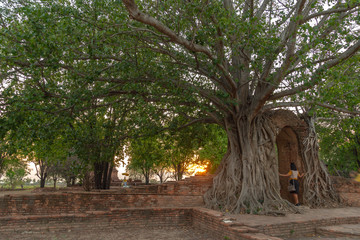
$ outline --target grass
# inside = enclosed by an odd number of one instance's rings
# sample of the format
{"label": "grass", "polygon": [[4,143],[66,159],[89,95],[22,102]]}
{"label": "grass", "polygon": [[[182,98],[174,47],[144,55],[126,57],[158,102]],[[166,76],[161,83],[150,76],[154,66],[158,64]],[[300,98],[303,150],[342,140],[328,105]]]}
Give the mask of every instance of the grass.
{"label": "grass", "polygon": [[[21,188],[21,185],[17,185],[14,189],[12,189],[10,185],[6,183],[0,183],[0,189],[2,190],[26,190],[38,188],[40,187],[40,184],[38,183],[29,184],[25,183]],[[56,187],[58,188],[61,187],[65,187],[66,185],[66,183],[57,183]],[[53,183],[49,183],[44,186],[46,187],[53,187]]]}

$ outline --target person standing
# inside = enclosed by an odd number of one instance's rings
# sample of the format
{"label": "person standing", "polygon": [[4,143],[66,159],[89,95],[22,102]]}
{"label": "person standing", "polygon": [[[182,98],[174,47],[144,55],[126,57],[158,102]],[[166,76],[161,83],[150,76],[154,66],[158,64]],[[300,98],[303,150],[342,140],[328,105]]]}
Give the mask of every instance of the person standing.
{"label": "person standing", "polygon": [[123,182],[123,187],[128,187],[127,184],[127,178],[125,176]]}
{"label": "person standing", "polygon": [[289,190],[294,200],[295,207],[296,206],[300,206],[299,199],[298,200],[299,188],[299,183],[298,178],[300,178],[304,176],[304,174],[300,174],[296,167],[295,163],[290,163],[290,170],[287,174],[283,174],[279,173],[280,176],[289,177],[290,177],[290,181],[289,183],[292,188],[293,189]]}

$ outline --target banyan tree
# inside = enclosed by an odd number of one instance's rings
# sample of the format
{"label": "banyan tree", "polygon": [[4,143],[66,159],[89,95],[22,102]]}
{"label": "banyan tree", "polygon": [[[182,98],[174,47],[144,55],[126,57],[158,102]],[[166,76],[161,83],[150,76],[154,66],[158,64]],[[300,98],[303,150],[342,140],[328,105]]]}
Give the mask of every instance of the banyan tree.
{"label": "banyan tree", "polygon": [[174,87],[189,91],[196,96],[197,104],[202,106],[203,120],[220,124],[225,130],[228,137],[228,149],[221,163],[211,189],[205,196],[205,201],[208,207],[236,212],[253,212],[277,209],[291,209],[290,203],[281,197],[278,171],[283,169],[283,164],[277,155],[283,158],[282,152],[285,148],[282,144],[287,135],[297,135],[298,143],[288,139],[291,151],[286,160],[298,162],[301,170],[306,171],[302,196],[307,205],[314,206],[337,202],[338,198],[333,190],[326,170],[319,160],[316,136],[311,118],[305,118],[304,124],[308,130],[301,136],[295,134],[294,126],[299,120],[283,124],[273,121],[281,113],[272,109],[309,104],[317,105],[315,92],[315,99],[306,99],[305,95],[314,91],[325,82],[323,75],[327,70],[352,57],[360,48],[359,32],[352,30],[357,26],[354,13],[359,10],[359,2],[347,1],[296,0],[292,1],[255,0],[191,1],[154,1],[148,4],[144,1],[122,0],[129,14],[132,29],[140,31],[138,37],[143,40],[145,45],[164,57],[161,61],[172,65],[172,68],[185,71],[180,79],[166,79]]}

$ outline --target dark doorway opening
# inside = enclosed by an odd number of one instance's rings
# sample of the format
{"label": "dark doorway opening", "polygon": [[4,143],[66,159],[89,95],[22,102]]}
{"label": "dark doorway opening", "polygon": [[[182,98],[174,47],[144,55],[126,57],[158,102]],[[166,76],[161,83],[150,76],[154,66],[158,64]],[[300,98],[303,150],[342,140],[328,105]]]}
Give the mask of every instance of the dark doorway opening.
{"label": "dark doorway opening", "polygon": [[[295,163],[299,172],[303,173],[303,167],[302,160],[299,149],[299,143],[297,135],[294,130],[290,127],[284,127],[278,135],[276,140],[278,156],[278,160],[279,172],[283,174],[287,174],[290,170],[290,163],[293,162]],[[289,177],[280,177],[280,182],[281,190],[280,188],[281,197],[293,203],[292,197],[287,188],[289,184]],[[303,187],[301,179],[299,179],[300,185],[299,201],[302,203]]]}

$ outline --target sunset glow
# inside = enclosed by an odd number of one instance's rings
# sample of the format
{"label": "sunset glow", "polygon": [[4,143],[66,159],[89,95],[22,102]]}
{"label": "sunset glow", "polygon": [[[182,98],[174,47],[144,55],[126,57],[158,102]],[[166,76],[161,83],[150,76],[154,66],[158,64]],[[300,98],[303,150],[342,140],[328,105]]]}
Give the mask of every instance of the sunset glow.
{"label": "sunset glow", "polygon": [[201,175],[207,172],[208,166],[209,163],[206,163],[202,165],[194,164],[190,166],[189,167],[188,169],[189,173],[193,173],[190,175]]}

